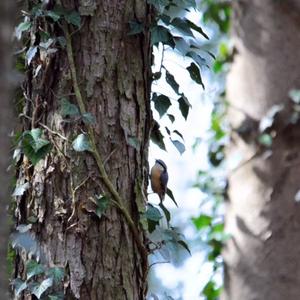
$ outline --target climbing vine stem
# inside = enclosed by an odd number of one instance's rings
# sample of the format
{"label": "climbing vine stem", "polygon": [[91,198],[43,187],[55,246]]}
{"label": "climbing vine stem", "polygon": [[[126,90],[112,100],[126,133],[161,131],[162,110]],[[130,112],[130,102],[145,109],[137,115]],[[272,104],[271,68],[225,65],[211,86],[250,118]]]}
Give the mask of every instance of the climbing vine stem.
{"label": "climbing vine stem", "polygon": [[[143,273],[146,277],[148,267],[147,262],[148,251],[143,243],[139,233],[133,220],[129,212],[125,206],[125,202],[120,195],[109,178],[104,166],[103,160],[99,151],[96,144],[96,140],[94,132],[92,125],[87,124],[88,136],[90,142],[91,150],[93,156],[96,162],[100,176],[105,186],[111,195],[114,200],[110,202],[112,202],[120,211],[126,220],[131,230],[135,240],[137,246],[141,254],[143,262]],[[83,98],[78,84],[76,68],[74,58],[74,54],[72,44],[72,38],[67,23],[63,23],[63,28],[66,40],[66,47],[68,60],[71,73],[72,81],[75,94],[76,100],[78,104],[81,114],[87,113]]]}

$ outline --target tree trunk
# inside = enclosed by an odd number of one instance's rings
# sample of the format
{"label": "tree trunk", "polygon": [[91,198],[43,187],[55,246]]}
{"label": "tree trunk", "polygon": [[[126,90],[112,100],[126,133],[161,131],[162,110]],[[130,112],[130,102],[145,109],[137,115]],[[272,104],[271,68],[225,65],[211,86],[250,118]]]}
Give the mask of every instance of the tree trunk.
{"label": "tree trunk", "polygon": [[[60,113],[60,105],[63,98],[77,105],[73,74],[71,74],[70,62],[64,49],[50,55],[49,61],[43,67],[37,78],[33,76],[38,58],[35,57],[28,74],[26,93],[28,98],[25,109],[31,118],[31,122],[25,122],[25,129],[42,128],[47,139],[51,141],[53,148],[49,155],[34,166],[29,167],[25,156],[19,170],[19,182],[29,181],[31,186],[19,200],[17,209],[18,223],[27,224],[33,217],[37,219],[31,230],[40,246],[42,263],[49,267],[60,266],[65,268],[64,289],[65,299],[115,299],[144,299],[146,290],[147,258],[137,245],[137,237],[144,243],[144,233],[139,223],[139,213],[144,209],[146,189],[148,182],[148,150],[150,126],[152,118],[150,108],[150,45],[148,33],[129,36],[129,21],[136,20],[146,23],[149,15],[148,8],[145,0],[116,1],[108,0],[80,1],[79,11],[82,17],[80,30],[70,26],[71,36],[79,87],[84,99],[87,112],[92,114],[96,121],[85,127],[82,117],[72,118],[68,121],[64,120]],[[75,152],[72,148],[71,143],[79,133],[89,132],[88,126],[92,127],[95,134],[97,148],[103,159],[103,163],[109,179],[122,199],[136,227],[136,236],[122,212],[113,205],[116,201],[104,181],[93,154],[89,152]],[[96,215],[94,202],[99,195],[106,195],[109,199],[109,206],[100,217]],[[24,263],[29,259],[23,255],[16,263],[17,276],[25,277]],[[62,5],[68,9],[74,9],[73,1],[64,0]],[[55,27],[57,36],[62,36],[61,28]],[[30,292],[25,292],[24,299],[31,299]],[[67,138],[66,142],[57,133]]]}
{"label": "tree trunk", "polygon": [[2,266],[0,269],[0,296],[8,297],[8,271],[6,267],[7,263],[6,261],[8,240],[8,227],[7,208],[10,197],[9,190],[10,180],[7,171],[9,159],[9,153],[10,145],[9,134],[12,130],[12,108],[10,94],[12,82],[11,65],[11,37],[13,24],[11,23],[14,5],[12,1],[6,0],[0,1],[0,20],[1,24],[0,39],[0,67],[1,71],[0,76],[0,97],[1,101],[0,118],[0,147],[1,151],[0,160],[0,183],[1,187],[0,192],[0,246],[0,265]]}
{"label": "tree trunk", "polygon": [[[299,53],[300,41],[300,6],[299,1],[265,1],[255,0],[253,1],[238,1],[234,2],[233,37],[237,51],[227,82],[229,100],[231,104],[230,119],[233,125],[237,130],[233,132],[228,157],[231,158],[238,154],[243,156],[244,162],[229,175],[229,199],[226,218],[226,229],[232,236],[224,249],[225,271],[225,287],[222,300],[300,299],[300,205],[294,198],[300,187],[300,174],[299,161],[300,138],[299,121],[295,124],[289,123],[292,107],[288,94],[290,90],[300,88],[300,75],[299,71],[300,59]],[[272,106],[284,104],[284,109],[275,117],[273,126],[268,130],[274,138],[271,147],[265,147],[256,142],[259,135],[258,124]]]}

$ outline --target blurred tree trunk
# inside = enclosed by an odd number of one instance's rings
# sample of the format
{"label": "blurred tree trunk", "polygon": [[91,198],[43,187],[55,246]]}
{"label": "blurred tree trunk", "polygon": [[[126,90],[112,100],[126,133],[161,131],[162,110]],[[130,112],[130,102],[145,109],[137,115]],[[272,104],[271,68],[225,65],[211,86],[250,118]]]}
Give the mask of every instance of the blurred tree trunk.
{"label": "blurred tree trunk", "polygon": [[[81,117],[70,118],[68,122],[61,117],[61,104],[63,99],[77,105],[68,60],[65,48],[51,55],[37,77],[33,76],[42,57],[35,56],[27,73],[26,94],[27,101],[24,108],[30,121],[24,121],[24,129],[29,130],[35,127],[42,128],[45,136],[54,146],[47,158],[32,167],[24,156],[18,172],[18,183],[30,182],[30,187],[18,201],[16,213],[18,217],[18,224],[27,224],[33,220],[31,232],[40,245],[42,263],[49,267],[56,266],[65,267],[64,289],[65,299],[109,299],[113,300],[126,299],[134,300],[144,299],[146,288],[147,259],[138,247],[132,231],[122,213],[111,203],[112,197],[99,173],[95,159],[89,151],[75,152],[70,144],[78,135],[87,130]],[[97,147],[102,156],[109,179],[121,197],[135,224],[139,238],[144,244],[144,233],[139,223],[139,212],[144,208],[146,189],[148,178],[148,148],[151,119],[150,102],[150,45],[148,33],[129,36],[129,22],[133,20],[147,21],[149,14],[147,5],[145,0],[116,1],[108,0],[98,1],[80,1],[79,11],[82,15],[82,27],[78,31],[73,26],[72,41],[79,86],[88,112],[94,116],[95,120],[92,124],[96,137]],[[103,213],[101,217],[97,216],[94,203],[99,195],[106,195],[110,199],[109,206]],[[19,255],[16,261],[16,277],[26,278],[27,255]],[[73,1],[62,1],[65,8],[75,10]],[[24,299],[31,299],[30,292],[25,291]],[[87,116],[87,121],[91,122],[91,117]],[[64,140],[61,136],[67,137],[68,141]]]}
{"label": "blurred tree trunk", "polygon": [[0,264],[1,265],[0,272],[0,299],[7,299],[8,285],[8,272],[6,267],[7,263],[6,260],[8,240],[8,232],[7,207],[10,199],[9,188],[10,180],[7,171],[9,159],[9,151],[10,145],[9,134],[12,130],[12,109],[10,95],[12,81],[11,68],[11,60],[12,50],[11,46],[12,26],[13,28],[12,18],[14,11],[14,2],[9,0],[4,0],[0,2],[0,25],[1,29],[0,34],[0,67],[1,71],[0,76],[0,98],[1,100],[0,117],[0,183],[1,187],[0,192]]}
{"label": "blurred tree trunk", "polygon": [[[292,103],[288,96],[290,89],[300,89],[300,57],[299,53],[300,41],[300,1],[265,1],[255,0],[253,1],[234,1],[233,38],[237,52],[227,82],[228,97],[231,103],[230,120],[237,131],[233,131],[228,157],[233,158],[236,154],[241,155],[245,161],[229,176],[229,200],[226,219],[226,229],[232,236],[224,251],[225,267],[225,287],[222,300],[300,299],[300,205],[294,198],[300,187],[300,131],[299,122],[293,124],[289,122],[292,111]],[[258,128],[259,122],[274,105],[284,105],[283,109],[275,118],[273,126],[269,131],[274,137],[272,147],[261,147],[257,141],[260,134]]]}

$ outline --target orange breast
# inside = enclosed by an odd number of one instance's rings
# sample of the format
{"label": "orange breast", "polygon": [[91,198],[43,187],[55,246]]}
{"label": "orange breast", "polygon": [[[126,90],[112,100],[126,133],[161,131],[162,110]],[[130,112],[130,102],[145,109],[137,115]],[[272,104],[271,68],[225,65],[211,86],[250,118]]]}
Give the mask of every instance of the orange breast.
{"label": "orange breast", "polygon": [[158,168],[154,168],[154,166],[151,170],[151,187],[153,191],[154,192],[159,194],[160,192],[161,194],[161,183],[160,176],[161,172]]}

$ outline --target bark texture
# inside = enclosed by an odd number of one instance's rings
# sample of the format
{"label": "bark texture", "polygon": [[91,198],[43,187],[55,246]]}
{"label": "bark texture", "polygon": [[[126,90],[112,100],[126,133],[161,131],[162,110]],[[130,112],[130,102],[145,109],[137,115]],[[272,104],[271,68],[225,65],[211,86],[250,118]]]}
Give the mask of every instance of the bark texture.
{"label": "bark texture", "polygon": [[10,95],[12,82],[13,83],[11,71],[11,37],[13,24],[12,23],[12,15],[14,7],[14,2],[4,0],[0,2],[0,46],[0,67],[1,71],[0,76],[0,98],[1,100],[0,113],[0,183],[1,187],[0,192],[0,266],[0,299],[8,299],[8,274],[6,256],[7,256],[8,234],[9,230],[8,227],[7,208],[10,197],[9,190],[10,180],[7,171],[10,158],[9,152],[10,144],[9,133],[13,130],[12,121],[12,109]]}
{"label": "bark texture", "polygon": [[[233,37],[237,51],[227,83],[228,97],[231,103],[230,119],[234,127],[241,130],[232,134],[232,140],[228,155],[229,159],[238,153],[245,160],[250,159],[229,175],[229,199],[226,220],[226,229],[232,236],[224,251],[225,269],[225,287],[222,299],[229,300],[298,299],[300,295],[300,204],[295,201],[295,196],[300,187],[300,170],[299,166],[300,132],[299,124],[289,124],[291,113],[291,102],[288,96],[290,89],[300,89],[299,55],[300,39],[300,1],[265,1],[256,0],[252,1],[238,1],[234,2]],[[275,137],[270,150],[257,145],[258,123],[275,104],[284,105],[284,109],[279,113],[271,130]]]}
{"label": "bark texture", "polygon": [[[31,229],[41,247],[41,261],[48,266],[63,266],[66,271],[64,286],[65,299],[109,299],[113,300],[126,299],[145,299],[145,271],[142,267],[143,261],[131,231],[122,214],[111,204],[99,220],[94,212],[95,208],[92,200],[97,195],[107,195],[111,198],[100,177],[94,158],[87,152],[81,153],[73,151],[70,142],[65,141],[57,135],[45,130],[45,134],[54,146],[50,155],[34,167],[29,167],[24,158],[19,170],[19,182],[28,181],[32,184],[25,196],[18,200],[17,214],[19,223],[27,223],[28,218],[33,216],[38,219]],[[148,178],[148,148],[151,117],[149,96],[150,44],[148,35],[128,36],[129,27],[128,23],[133,20],[147,22],[148,14],[146,1],[140,0],[131,0],[79,1],[79,5],[66,0],[61,2],[64,7],[79,10],[82,16],[82,28],[72,34],[74,52],[79,84],[87,109],[96,119],[94,125],[98,149],[105,161],[105,168],[111,181],[121,196],[139,231],[141,240],[144,241],[144,234],[139,224],[139,213],[144,207],[144,199]],[[25,122],[25,128],[39,127],[43,124],[66,137],[71,141],[86,128],[81,121],[65,122],[59,113],[61,97],[65,97],[76,105],[68,60],[65,51],[59,51],[51,56],[49,60],[44,64],[42,73],[36,78],[32,76],[35,66],[29,71],[26,92],[29,99],[25,108],[32,119],[30,123]],[[24,263],[28,258],[23,256],[17,263],[16,268],[18,276],[24,276]],[[58,36],[61,29],[56,28]],[[23,299],[31,299],[29,295]]]}

